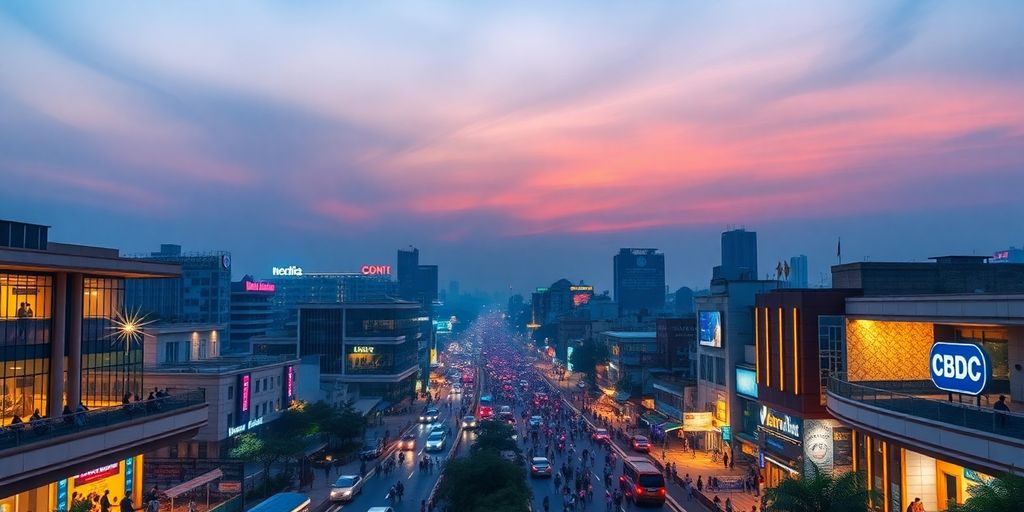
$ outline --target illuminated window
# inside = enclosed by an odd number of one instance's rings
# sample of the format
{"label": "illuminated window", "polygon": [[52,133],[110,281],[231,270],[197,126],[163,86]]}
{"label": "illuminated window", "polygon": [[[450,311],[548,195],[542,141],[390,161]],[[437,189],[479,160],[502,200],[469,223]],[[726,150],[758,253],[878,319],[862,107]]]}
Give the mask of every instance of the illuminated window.
{"label": "illuminated window", "polygon": [[26,421],[37,408],[43,416],[47,414],[47,402],[50,343],[51,339],[52,277],[47,275],[0,273],[0,366],[0,424],[9,424],[15,415]]}

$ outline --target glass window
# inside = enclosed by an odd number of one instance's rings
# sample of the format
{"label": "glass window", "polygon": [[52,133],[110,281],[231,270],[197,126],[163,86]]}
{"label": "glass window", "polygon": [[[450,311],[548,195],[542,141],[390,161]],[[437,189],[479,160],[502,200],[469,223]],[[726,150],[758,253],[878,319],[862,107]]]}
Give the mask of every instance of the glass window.
{"label": "glass window", "polygon": [[52,277],[48,275],[0,273],[0,361],[0,424],[9,424],[15,415],[26,421],[37,408],[44,416],[47,411],[47,402],[50,343],[51,339]]}
{"label": "glass window", "polygon": [[124,308],[124,281],[116,278],[86,277],[84,283],[82,342],[82,402],[89,407],[102,407],[120,404],[124,393],[142,394],[142,336],[125,336],[119,326],[133,315]]}

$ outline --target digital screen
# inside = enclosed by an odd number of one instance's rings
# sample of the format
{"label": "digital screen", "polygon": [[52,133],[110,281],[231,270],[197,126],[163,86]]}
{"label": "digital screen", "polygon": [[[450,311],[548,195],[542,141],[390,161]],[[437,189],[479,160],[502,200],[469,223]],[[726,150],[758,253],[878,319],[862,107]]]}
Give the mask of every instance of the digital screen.
{"label": "digital screen", "polygon": [[712,347],[722,347],[722,336],[721,313],[717,311],[700,311],[698,314],[698,322],[699,326],[698,333],[698,340],[700,345]]}
{"label": "digital screen", "polygon": [[758,399],[758,389],[756,379],[756,372],[747,368],[736,367],[736,390],[738,394],[754,399]]}

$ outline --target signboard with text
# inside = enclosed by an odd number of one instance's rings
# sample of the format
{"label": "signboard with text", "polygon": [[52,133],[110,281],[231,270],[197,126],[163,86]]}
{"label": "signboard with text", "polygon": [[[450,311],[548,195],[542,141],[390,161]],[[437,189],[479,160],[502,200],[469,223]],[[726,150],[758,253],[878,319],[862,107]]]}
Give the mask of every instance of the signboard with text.
{"label": "signboard with text", "polygon": [[991,376],[991,362],[987,353],[981,346],[970,343],[959,343],[935,342],[931,348],[929,360],[929,371],[932,381],[937,388],[953,393],[960,393],[972,395],[978,395],[983,392]]}

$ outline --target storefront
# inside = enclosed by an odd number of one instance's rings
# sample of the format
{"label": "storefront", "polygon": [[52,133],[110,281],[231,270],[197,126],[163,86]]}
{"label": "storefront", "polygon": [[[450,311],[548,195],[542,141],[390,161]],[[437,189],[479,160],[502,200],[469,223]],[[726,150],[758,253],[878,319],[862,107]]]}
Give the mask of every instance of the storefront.
{"label": "storefront", "polygon": [[853,437],[851,428],[841,426],[835,419],[805,419],[785,414],[766,406],[761,406],[758,429],[761,454],[759,464],[764,469],[765,481],[768,487],[775,487],[785,478],[795,478],[808,475],[814,471],[814,467],[827,474],[839,474],[853,469]]}
{"label": "storefront", "polygon": [[141,496],[143,487],[142,454],[71,476],[62,480],[8,497],[0,500],[0,512],[17,512],[35,510],[41,511],[54,510],[68,510],[73,499],[88,499],[95,503],[94,509],[99,509],[99,500],[106,492],[112,505],[112,510],[118,510],[121,500],[131,491],[136,509],[141,505]]}

